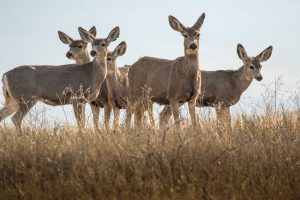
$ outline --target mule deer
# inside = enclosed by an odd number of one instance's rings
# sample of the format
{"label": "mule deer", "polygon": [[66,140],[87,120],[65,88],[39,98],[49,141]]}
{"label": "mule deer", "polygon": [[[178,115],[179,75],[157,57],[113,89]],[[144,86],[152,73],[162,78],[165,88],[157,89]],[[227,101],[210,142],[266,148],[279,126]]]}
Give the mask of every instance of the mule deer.
{"label": "mule deer", "polygon": [[[244,65],[237,70],[201,71],[202,87],[201,85],[202,94],[197,101],[197,107],[215,107],[218,121],[220,122],[224,122],[228,125],[232,124],[231,123],[230,114],[230,107],[238,102],[243,92],[248,88],[254,78],[259,81],[263,80],[260,71],[262,67],[260,63],[268,60],[272,53],[272,46],[270,46],[263,51],[258,55],[254,57],[248,57],[248,56],[244,48],[241,44],[237,44],[237,51],[239,58],[243,61]],[[166,124],[169,119],[171,115],[171,110],[169,106],[166,106],[160,115],[160,125]]]}
{"label": "mule deer", "polygon": [[130,67],[129,74],[130,103],[134,110],[137,120],[137,125],[141,125],[142,114],[145,110],[144,105],[148,108],[147,102],[148,98],[143,93],[143,88],[149,88],[149,96],[152,101],[160,104],[167,105],[169,104],[176,124],[179,125],[179,105],[188,102],[189,106],[189,110],[193,124],[196,124],[196,120],[195,107],[197,98],[200,93],[201,82],[200,77],[200,71],[198,63],[198,55],[200,34],[199,32],[205,18],[205,14],[203,13],[191,28],[183,26],[174,16],[169,16],[169,22],[171,27],[176,31],[180,32],[184,38],[184,53],[185,55],[174,60],[170,60],[148,57],[144,57],[140,59]]}
{"label": "mule deer", "polygon": [[[88,52],[87,45],[88,43],[82,40],[74,40],[66,34],[60,31],[58,32],[60,40],[65,44],[68,44],[70,48],[66,55],[67,58],[72,59],[78,64],[82,64],[90,62],[90,57]],[[92,111],[94,128],[96,130],[98,130],[99,126],[99,118],[100,108],[104,108],[104,117],[105,115],[104,121],[105,127],[108,127],[110,117],[112,108],[111,107],[108,101],[108,92],[106,82],[104,80],[101,86],[100,92],[96,100],[90,102],[90,106]],[[95,38],[96,36],[96,28],[93,26],[89,31]]]}
{"label": "mule deer", "polygon": [[82,129],[83,124],[82,120],[83,112],[83,107],[85,103],[94,100],[99,95],[100,87],[106,76],[107,71],[106,66],[107,47],[111,42],[116,40],[119,36],[119,27],[114,28],[110,33],[107,38],[101,39],[95,39],[94,36],[87,31],[80,27],[78,29],[82,39],[86,42],[92,42],[93,46],[91,53],[94,58],[92,62],[84,64],[72,64],[60,66],[51,66],[47,65],[39,66],[21,66],[13,69],[7,72],[3,75],[3,92],[6,102],[4,107],[0,111],[0,121],[14,113],[12,120],[18,132],[21,133],[21,124],[22,120],[38,100],[52,106],[59,105],[72,104],[74,109],[78,127]]}
{"label": "mule deer", "polygon": [[[58,34],[59,38],[64,44],[69,45],[69,50],[66,54],[66,58],[74,60],[77,64],[83,64],[91,62],[91,61],[88,50],[88,43],[82,40],[75,40],[63,32],[62,31],[58,31]],[[96,37],[96,28],[94,25],[89,31],[89,33]]]}

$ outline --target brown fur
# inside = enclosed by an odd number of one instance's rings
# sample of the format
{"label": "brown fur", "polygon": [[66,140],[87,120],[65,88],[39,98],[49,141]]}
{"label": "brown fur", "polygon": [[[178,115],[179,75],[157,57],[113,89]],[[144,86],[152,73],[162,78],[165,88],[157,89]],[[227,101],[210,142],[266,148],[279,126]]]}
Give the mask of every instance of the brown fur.
{"label": "brown fur", "polygon": [[[261,80],[262,78],[261,73],[260,75],[261,66],[260,62],[264,62],[270,58],[272,52],[272,48],[271,46],[266,49],[256,57],[248,57],[243,47],[239,44],[237,48],[238,50],[238,54],[245,64],[237,70],[201,71],[202,86],[201,84],[201,95],[197,100],[197,107],[215,107],[218,119],[220,121],[230,124],[230,106],[235,105],[239,100],[243,92],[248,88],[251,83],[253,79]],[[166,123],[169,119],[171,115],[171,111],[170,107],[166,106],[160,115],[160,124],[162,125]]]}
{"label": "brown fur", "polygon": [[187,28],[180,23],[176,18],[169,16],[169,21],[172,28],[180,33],[185,37],[184,42],[184,48],[185,56],[172,60],[148,57],[144,57],[139,60],[130,67],[128,76],[129,80],[130,98],[130,102],[135,112],[137,125],[141,125],[142,117],[142,113],[149,108],[149,99],[154,102],[165,105],[170,105],[176,124],[179,124],[179,107],[181,103],[189,102],[190,114],[194,124],[196,123],[195,108],[196,100],[200,92],[201,81],[200,78],[200,71],[198,61],[199,31],[204,19],[204,13],[202,15],[192,28]]}
{"label": "brown fur", "polygon": [[[21,124],[22,120],[34,105],[39,101],[41,101],[49,105],[59,105],[72,104],[73,106],[79,129],[83,128],[84,124],[82,117],[84,114],[84,105],[86,102],[94,100],[99,95],[100,87],[106,76],[106,64],[107,46],[119,36],[119,29],[118,27],[112,30],[107,39],[95,39],[90,33],[83,29],[79,28],[80,35],[85,37],[85,43],[87,38],[94,43],[95,59],[89,63],[78,65],[78,64],[58,66],[51,66],[47,65],[39,66],[20,66],[5,73],[3,79],[6,83],[4,86],[3,91],[10,93],[10,99],[17,103],[17,107],[11,106],[11,102],[6,102],[6,106],[4,108],[0,110],[0,121],[15,112],[12,120],[17,129],[18,132],[21,132]],[[95,45],[95,42],[98,42],[105,43],[105,46]],[[11,107],[10,108],[8,113],[7,106]]]}

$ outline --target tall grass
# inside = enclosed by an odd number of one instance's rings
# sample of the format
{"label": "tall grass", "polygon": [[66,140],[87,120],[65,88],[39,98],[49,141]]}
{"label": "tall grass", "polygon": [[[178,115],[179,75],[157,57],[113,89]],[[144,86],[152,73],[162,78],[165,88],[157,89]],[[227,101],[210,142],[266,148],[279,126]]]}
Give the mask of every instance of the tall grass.
{"label": "tall grass", "polygon": [[[271,106],[262,113],[249,115],[242,113],[234,119],[231,129],[218,126],[216,122],[210,118],[202,118],[200,127],[184,126],[179,129],[172,127],[161,129],[150,127],[143,129],[130,129],[123,127],[115,130],[95,132],[88,129],[79,133],[76,128],[67,124],[51,128],[45,121],[32,118],[32,122],[24,128],[24,135],[17,135],[11,126],[1,126],[0,131],[0,199],[300,199],[300,117],[298,109],[287,110],[279,106],[275,108]],[[295,102],[298,107],[297,94],[293,93]]]}

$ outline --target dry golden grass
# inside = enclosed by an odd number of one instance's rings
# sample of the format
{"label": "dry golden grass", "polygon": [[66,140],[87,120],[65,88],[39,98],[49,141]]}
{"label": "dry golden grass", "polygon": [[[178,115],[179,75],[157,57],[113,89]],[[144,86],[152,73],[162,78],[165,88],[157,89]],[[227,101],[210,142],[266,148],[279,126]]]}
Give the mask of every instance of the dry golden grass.
{"label": "dry golden grass", "polygon": [[0,199],[300,199],[300,124],[296,114],[283,113],[276,117],[269,115],[258,117],[241,117],[234,121],[232,131],[216,127],[215,122],[202,121],[202,130],[198,127],[185,127],[180,130],[174,129],[159,130],[150,128],[144,130],[128,129],[122,128],[117,131],[94,133],[91,129],[78,134],[75,128],[61,128],[57,130],[43,129],[36,130],[29,128],[25,129],[26,135],[18,136],[12,128],[0,128]]}

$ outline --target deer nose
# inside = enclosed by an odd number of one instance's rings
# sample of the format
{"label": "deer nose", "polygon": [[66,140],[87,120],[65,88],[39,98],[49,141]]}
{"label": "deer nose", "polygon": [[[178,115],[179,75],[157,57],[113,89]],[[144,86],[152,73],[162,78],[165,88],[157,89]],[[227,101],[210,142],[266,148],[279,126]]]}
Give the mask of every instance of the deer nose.
{"label": "deer nose", "polygon": [[91,56],[96,56],[96,53],[93,49],[90,53]]}
{"label": "deer nose", "polygon": [[197,49],[197,45],[194,43],[193,42],[190,46],[190,49],[194,50]]}
{"label": "deer nose", "polygon": [[71,57],[73,57],[72,53],[68,52],[67,51],[66,56],[67,58],[71,59]]}
{"label": "deer nose", "polygon": [[256,80],[260,81],[264,78],[262,76],[258,76],[257,78],[256,76]]}

